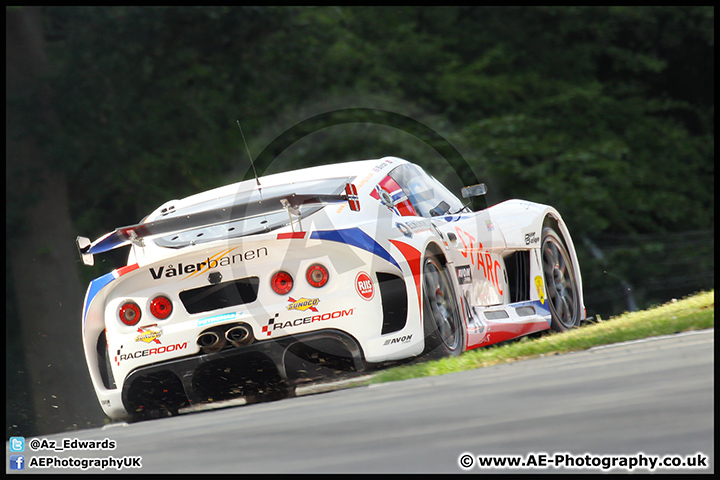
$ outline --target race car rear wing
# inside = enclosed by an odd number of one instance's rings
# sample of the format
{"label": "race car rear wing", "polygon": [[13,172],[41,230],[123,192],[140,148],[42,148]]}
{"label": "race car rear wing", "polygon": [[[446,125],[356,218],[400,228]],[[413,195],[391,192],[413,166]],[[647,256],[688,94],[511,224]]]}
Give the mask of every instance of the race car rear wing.
{"label": "race car rear wing", "polygon": [[142,238],[180,232],[196,228],[217,225],[241,219],[255,217],[283,210],[297,214],[301,206],[347,202],[352,211],[360,211],[360,206],[356,186],[351,183],[352,177],[338,179],[327,179],[270,187],[263,187],[229,197],[223,197],[176,210],[169,208],[161,213],[162,217],[152,221],[118,228],[91,242],[87,237],[77,236],[76,242],[82,262],[86,265],[94,265],[94,254],[106,252],[133,243],[142,245]]}

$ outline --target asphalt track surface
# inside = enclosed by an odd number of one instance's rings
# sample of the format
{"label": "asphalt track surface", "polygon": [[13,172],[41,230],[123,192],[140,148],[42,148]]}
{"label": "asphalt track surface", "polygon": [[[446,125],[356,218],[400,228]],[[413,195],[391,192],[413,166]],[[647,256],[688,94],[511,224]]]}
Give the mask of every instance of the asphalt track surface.
{"label": "asphalt track surface", "polygon": [[[525,460],[566,453],[575,457],[613,455],[631,456],[706,455],[707,469],[658,469],[654,472],[714,473],[714,329],[592,349],[587,351],[539,358],[459,373],[301,396],[276,402],[213,410],[127,425],[119,423],[99,429],[50,435],[43,439],[115,440],[117,447],[110,451],[24,451],[25,461],[42,456],[89,458],[140,456],[142,468],[121,470],[125,473],[437,473],[558,473],[603,473],[600,468],[557,469],[553,466],[511,469],[481,469],[477,464],[478,456],[516,455]],[[25,471],[81,473],[78,469],[38,469],[26,467]],[[462,469],[458,460],[467,453],[475,460],[471,468]],[[626,473],[628,469],[617,469],[610,472]],[[650,470],[636,467],[634,473]]]}

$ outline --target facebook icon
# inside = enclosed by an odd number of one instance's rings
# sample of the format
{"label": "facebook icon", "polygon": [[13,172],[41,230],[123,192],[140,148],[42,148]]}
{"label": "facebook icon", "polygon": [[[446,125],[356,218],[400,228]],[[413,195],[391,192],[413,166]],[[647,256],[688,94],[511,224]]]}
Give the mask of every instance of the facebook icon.
{"label": "facebook icon", "polygon": [[10,469],[13,470],[23,470],[24,468],[24,455],[10,455]]}

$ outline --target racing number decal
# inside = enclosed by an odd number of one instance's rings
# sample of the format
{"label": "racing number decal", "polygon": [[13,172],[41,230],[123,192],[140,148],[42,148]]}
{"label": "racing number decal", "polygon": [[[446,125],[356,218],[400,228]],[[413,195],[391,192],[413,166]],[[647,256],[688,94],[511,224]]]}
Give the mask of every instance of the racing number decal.
{"label": "racing number decal", "polygon": [[504,291],[500,288],[499,281],[499,273],[502,274],[502,267],[498,261],[492,259],[491,255],[488,251],[483,249],[482,243],[478,241],[469,233],[456,226],[455,229],[458,236],[462,242],[463,246],[460,252],[465,258],[470,258],[471,263],[475,266],[478,271],[482,271],[486,279],[494,285],[501,296]]}

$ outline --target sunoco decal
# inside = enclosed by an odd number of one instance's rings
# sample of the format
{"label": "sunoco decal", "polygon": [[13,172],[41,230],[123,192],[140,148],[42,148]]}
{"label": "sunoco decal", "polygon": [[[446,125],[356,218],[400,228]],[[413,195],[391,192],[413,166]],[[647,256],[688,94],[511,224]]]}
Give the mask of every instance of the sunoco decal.
{"label": "sunoco decal", "polygon": [[147,326],[138,328],[138,334],[135,339],[136,342],[143,342],[147,343],[154,342],[157,344],[162,344],[158,338],[162,335],[162,329],[155,324]]}
{"label": "sunoco decal", "polygon": [[222,251],[212,256],[201,262],[185,264],[181,263],[158,266],[157,269],[152,266],[149,270],[154,280],[158,280],[164,277],[169,278],[186,275],[189,278],[208,271],[214,268],[227,266],[268,256],[268,249],[264,247],[237,253],[230,255],[231,252],[235,251],[238,247],[231,249]]}
{"label": "sunoco decal", "polygon": [[296,300],[290,296],[287,301],[292,302],[286,306],[287,311],[293,310],[304,311],[309,310],[313,312],[318,312],[317,308],[314,307],[321,301],[317,298],[309,299],[302,297],[298,300]]}

